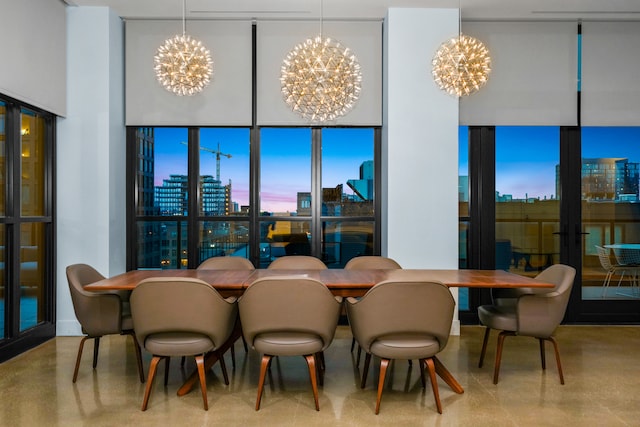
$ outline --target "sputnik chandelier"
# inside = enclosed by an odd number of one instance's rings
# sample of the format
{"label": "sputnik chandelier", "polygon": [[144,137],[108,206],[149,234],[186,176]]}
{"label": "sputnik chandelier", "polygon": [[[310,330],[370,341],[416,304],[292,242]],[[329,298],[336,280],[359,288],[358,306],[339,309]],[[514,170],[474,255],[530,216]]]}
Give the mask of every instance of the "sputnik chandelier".
{"label": "sputnik chandelier", "polygon": [[440,46],[432,60],[432,75],[439,88],[454,96],[467,96],[477,92],[483,86],[487,83],[489,74],[491,70],[491,60],[488,49],[481,41],[469,36],[461,34],[445,42]]}
{"label": "sputnik chandelier", "polygon": [[190,96],[200,92],[209,84],[213,73],[213,62],[209,50],[199,41],[186,35],[186,0],[183,0],[183,33],[166,40],[164,44],[159,47],[154,58],[156,77],[160,84],[167,90],[179,96]]}
{"label": "sputnik chandelier", "polygon": [[355,55],[351,53],[350,49],[343,46],[337,41],[322,35],[322,3],[321,6],[321,28],[320,35],[295,46],[287,55],[281,67],[281,92],[284,100],[290,108],[304,118],[314,122],[323,122],[333,120],[348,113],[354,106],[360,97],[362,76],[360,65]]}

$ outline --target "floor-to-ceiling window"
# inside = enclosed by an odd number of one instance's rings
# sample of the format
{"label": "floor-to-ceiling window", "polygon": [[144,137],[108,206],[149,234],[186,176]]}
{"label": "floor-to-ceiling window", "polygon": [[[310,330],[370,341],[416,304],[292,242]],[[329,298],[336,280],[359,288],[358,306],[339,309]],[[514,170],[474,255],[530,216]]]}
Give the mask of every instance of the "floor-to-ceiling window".
{"label": "floor-to-ceiling window", "polygon": [[[584,322],[602,321],[613,322],[637,321],[640,298],[638,287],[640,240],[638,203],[640,192],[640,170],[636,143],[640,138],[640,129],[633,127],[560,127],[495,127],[495,138],[471,140],[470,144],[493,146],[495,151],[477,159],[483,165],[470,174],[471,188],[479,191],[486,185],[490,186],[483,197],[494,197],[495,232],[489,236],[469,233],[479,241],[467,243],[473,250],[469,256],[471,268],[498,268],[522,275],[534,276],[550,265],[560,262],[575,266],[579,271],[567,312],[567,321]],[[470,216],[470,228],[483,228],[484,218],[493,210],[487,209]],[[472,294],[470,308],[473,312],[476,306],[487,301],[487,296]],[[492,259],[485,259],[491,245],[495,248]],[[495,179],[482,179],[488,177],[487,170],[495,173]],[[610,265],[616,265],[617,269],[612,272]],[[480,205],[489,205],[477,200]]]}
{"label": "floor-to-ceiling window", "polygon": [[[640,128],[630,127],[619,128],[601,127],[587,127],[582,129],[582,176],[581,182],[582,222],[585,235],[585,241],[583,253],[582,299],[640,299],[637,282],[638,269],[634,269],[635,264],[640,264],[640,193],[639,189],[640,169]],[[612,265],[625,265],[627,269],[621,267],[608,276]]]}
{"label": "floor-to-ceiling window", "polygon": [[54,317],[53,246],[54,233],[53,226],[53,156],[54,125],[52,115],[21,104],[13,100],[0,98],[0,361],[8,358],[55,335]]}
{"label": "floor-to-ceiling window", "polygon": [[285,255],[302,254],[320,257],[329,267],[340,268],[354,256],[380,253],[377,187],[380,138],[379,128],[262,128],[254,142],[249,128],[208,128],[130,127],[128,131],[130,192],[129,257],[129,268],[180,268],[195,267],[206,258],[227,255],[249,258],[256,266],[267,267],[275,258]]}

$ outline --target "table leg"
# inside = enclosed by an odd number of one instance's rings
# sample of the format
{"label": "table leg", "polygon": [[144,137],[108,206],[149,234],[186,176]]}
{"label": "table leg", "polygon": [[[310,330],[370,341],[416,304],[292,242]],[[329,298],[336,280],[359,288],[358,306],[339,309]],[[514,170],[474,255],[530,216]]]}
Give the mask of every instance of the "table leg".
{"label": "table leg", "polygon": [[[218,352],[210,352],[205,355],[204,364],[205,372],[209,370],[218,360],[218,354],[223,355],[242,335],[242,330],[239,322],[236,322],[234,329],[229,338],[220,348]],[[197,370],[195,370],[177,391],[177,396],[183,396],[190,392],[194,385],[199,382],[199,375]]]}
{"label": "table leg", "polygon": [[458,394],[464,393],[464,389],[462,387],[453,376],[439,360],[438,358],[434,356],[433,359],[435,365],[435,369],[436,373],[440,376],[445,383],[449,385],[452,390]]}

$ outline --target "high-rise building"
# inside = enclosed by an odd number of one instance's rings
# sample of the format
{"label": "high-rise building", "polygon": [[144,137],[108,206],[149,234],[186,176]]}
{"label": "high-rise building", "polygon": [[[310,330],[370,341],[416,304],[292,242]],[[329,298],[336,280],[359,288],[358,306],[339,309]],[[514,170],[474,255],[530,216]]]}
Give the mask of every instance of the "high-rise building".
{"label": "high-rise building", "polygon": [[639,194],[639,182],[640,174],[639,163],[630,162],[625,158],[584,158],[582,161],[582,171],[581,175],[582,183],[582,199],[593,201],[637,201]]}
{"label": "high-rise building", "polygon": [[351,179],[347,180],[347,185],[351,188],[353,192],[363,200],[373,200],[374,190],[374,167],[373,160],[369,160],[362,163],[359,170],[360,174],[359,179]]}

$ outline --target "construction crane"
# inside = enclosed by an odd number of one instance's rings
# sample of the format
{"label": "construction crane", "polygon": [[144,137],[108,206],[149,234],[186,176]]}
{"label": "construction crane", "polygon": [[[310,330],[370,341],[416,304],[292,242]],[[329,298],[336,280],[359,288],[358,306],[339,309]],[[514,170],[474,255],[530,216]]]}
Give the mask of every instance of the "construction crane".
{"label": "construction crane", "polygon": [[[216,155],[216,180],[220,182],[220,160],[221,156],[224,156],[231,159],[232,155],[230,154],[223,153],[220,151],[219,142],[218,144],[218,148],[219,149],[215,150],[209,148],[200,146],[200,150],[206,151]],[[186,145],[188,146],[188,142],[184,141],[181,141],[181,144]]]}

